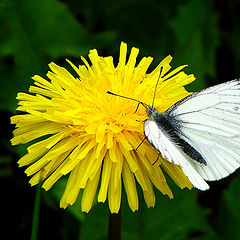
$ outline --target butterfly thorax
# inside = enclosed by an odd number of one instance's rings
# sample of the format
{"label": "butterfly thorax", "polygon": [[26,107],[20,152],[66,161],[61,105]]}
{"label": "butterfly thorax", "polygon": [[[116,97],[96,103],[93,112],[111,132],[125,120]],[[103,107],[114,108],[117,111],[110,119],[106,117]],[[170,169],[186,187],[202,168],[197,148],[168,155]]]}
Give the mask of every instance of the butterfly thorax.
{"label": "butterfly thorax", "polygon": [[162,113],[156,110],[155,108],[148,106],[147,109],[147,115],[148,115],[150,119],[154,120],[161,129],[167,131],[169,133],[176,131],[176,125],[175,127],[171,124],[167,118],[166,114],[164,113]]}

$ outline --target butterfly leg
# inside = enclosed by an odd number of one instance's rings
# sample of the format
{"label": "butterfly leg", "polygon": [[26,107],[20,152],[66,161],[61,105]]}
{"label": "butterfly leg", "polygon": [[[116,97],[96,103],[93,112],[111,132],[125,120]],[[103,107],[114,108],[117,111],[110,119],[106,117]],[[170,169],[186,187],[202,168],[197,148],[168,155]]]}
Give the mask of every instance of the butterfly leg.
{"label": "butterfly leg", "polygon": [[146,138],[145,136],[144,138],[136,148],[135,150],[137,151],[138,149],[145,140]]}
{"label": "butterfly leg", "polygon": [[154,165],[158,160],[161,154],[159,153],[156,160],[151,164]]}
{"label": "butterfly leg", "polygon": [[136,113],[139,107],[140,103],[138,103],[135,111],[134,110],[134,115]]}

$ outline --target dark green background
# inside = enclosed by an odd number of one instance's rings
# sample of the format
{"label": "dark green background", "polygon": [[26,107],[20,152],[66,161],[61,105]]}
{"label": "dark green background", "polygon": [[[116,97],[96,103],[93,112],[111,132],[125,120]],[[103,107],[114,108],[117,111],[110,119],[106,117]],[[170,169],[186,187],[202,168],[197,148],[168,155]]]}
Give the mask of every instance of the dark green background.
{"label": "dark green background", "polygon": [[[29,0],[0,0],[0,95],[1,127],[0,146],[0,176],[1,236],[5,235],[4,239],[30,239],[32,226],[32,219],[36,189],[29,186],[23,169],[18,169],[16,162],[20,156],[24,154],[26,146],[12,148],[9,142],[13,128],[9,121],[10,116],[15,113],[17,92],[26,91],[32,83],[31,76],[38,74],[44,76],[48,70],[47,64],[52,61],[71,69],[65,61],[66,56],[76,64],[80,64],[80,55],[87,56],[89,49],[97,48],[100,54],[104,56],[111,55],[118,59],[119,47],[121,40],[127,42],[129,47],[135,46],[140,48],[140,57],[152,55],[155,59],[151,69],[163,58],[169,54],[173,56],[173,67],[188,63],[187,73],[194,73],[198,80],[187,89],[195,91],[207,86],[234,79],[240,77],[240,0],[223,1],[197,0],[172,1],[142,0],[83,1]],[[122,209],[122,231],[123,239],[162,239],[166,240],[195,239],[203,240],[212,239],[240,239],[240,183],[239,171],[218,182],[210,183],[211,189],[205,192],[201,192],[197,190],[181,190],[168,179],[169,183],[175,194],[174,200],[170,200],[156,190],[156,208],[148,209],[145,205],[141,191],[139,191],[140,201],[140,210],[133,214],[128,207],[125,192],[123,192]],[[41,204],[39,220],[39,239],[107,239],[108,211],[107,204],[95,204],[89,214],[81,214],[79,202],[73,207],[63,210],[58,207],[60,197],[63,191],[66,179],[62,179],[50,192],[40,191]]]}

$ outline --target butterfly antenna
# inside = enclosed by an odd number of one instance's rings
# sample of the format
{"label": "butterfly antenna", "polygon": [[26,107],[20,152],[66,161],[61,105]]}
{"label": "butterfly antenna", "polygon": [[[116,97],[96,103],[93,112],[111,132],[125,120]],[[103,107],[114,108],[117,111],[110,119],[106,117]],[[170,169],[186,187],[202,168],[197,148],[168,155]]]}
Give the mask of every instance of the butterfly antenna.
{"label": "butterfly antenna", "polygon": [[163,68],[163,67],[162,65],[160,71],[159,75],[155,88],[153,98],[152,105],[152,109],[154,106],[154,102],[157,88],[159,81],[160,80]]}
{"label": "butterfly antenna", "polygon": [[138,103],[143,105],[143,106],[147,108],[148,106],[148,105],[136,99],[135,99],[128,97],[113,93],[109,91],[106,92],[106,93],[116,96],[131,100],[138,102]]}

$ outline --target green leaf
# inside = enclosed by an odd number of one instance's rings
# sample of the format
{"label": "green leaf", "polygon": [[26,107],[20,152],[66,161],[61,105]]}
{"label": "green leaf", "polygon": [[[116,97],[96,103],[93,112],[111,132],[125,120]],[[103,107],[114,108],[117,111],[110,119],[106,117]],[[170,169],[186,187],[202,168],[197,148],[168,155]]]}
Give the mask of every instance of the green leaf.
{"label": "green leaf", "polygon": [[109,212],[107,204],[103,204],[99,203],[96,207],[93,207],[89,213],[85,215],[85,220],[82,224],[79,239],[81,239],[102,240],[107,239],[108,227],[108,212]]}
{"label": "green leaf", "polygon": [[[123,218],[123,230],[124,236],[129,236],[123,239],[158,239],[165,240],[200,239],[215,239],[215,233],[208,224],[206,218],[208,213],[201,208],[198,203],[194,191],[176,189],[178,188],[174,189],[174,199],[169,199],[168,197],[164,196],[158,191],[156,191],[156,207],[148,209],[143,202],[139,212],[133,213],[128,212],[125,210],[124,214],[128,222],[124,222],[124,215]],[[129,224],[133,222],[133,227]],[[135,226],[137,222],[138,227]],[[135,236],[135,238],[130,237]]]}
{"label": "green leaf", "polygon": [[179,7],[178,13],[174,19],[170,22],[170,26],[174,34],[176,41],[175,47],[176,53],[176,57],[175,61],[188,64],[191,72],[198,78],[192,85],[195,91],[203,88],[208,85],[206,80],[213,78],[216,74],[215,73],[215,57],[216,49],[218,45],[219,39],[216,21],[217,21],[217,17],[215,12],[212,9],[211,3],[208,1],[204,1],[196,0],[194,1],[188,1],[183,5]]}
{"label": "green leaf", "polygon": [[31,77],[35,74],[44,75],[48,70],[47,64],[57,58],[78,57],[82,55],[86,55],[91,48],[103,47],[112,42],[114,35],[112,32],[102,32],[98,34],[90,34],[84,30],[80,23],[75,19],[64,4],[55,0],[24,0],[20,1],[14,1],[10,4],[4,7],[0,7],[0,33],[2,33],[2,37],[0,37],[1,50],[0,51],[0,70],[2,73],[0,84],[1,93],[0,96],[0,108],[13,111],[16,107],[16,96],[18,91],[27,91],[27,89],[32,83]]}
{"label": "green leaf", "polygon": [[216,221],[218,228],[219,239],[227,239],[232,240],[239,239],[240,233],[240,207],[239,209],[240,203],[240,191],[239,193],[240,185],[240,177],[236,177],[229,186],[227,190],[224,191],[222,198],[220,202],[219,212],[219,216],[217,218],[216,216]]}
{"label": "green leaf", "polygon": [[[53,187],[48,191],[43,191],[43,196],[45,201],[48,205],[50,207],[57,210],[60,210],[60,201],[64,192],[67,182],[68,177],[66,176],[67,177],[63,177],[55,183]],[[77,200],[74,205],[66,207],[68,208],[63,211],[67,211],[73,216],[80,222],[82,222],[84,219],[84,214],[81,210],[81,202],[82,194],[80,191],[80,194]]]}
{"label": "green leaf", "polygon": [[13,176],[13,172],[11,166],[11,160],[12,162],[11,156],[7,155],[0,155],[0,179],[5,178],[9,178]]}

